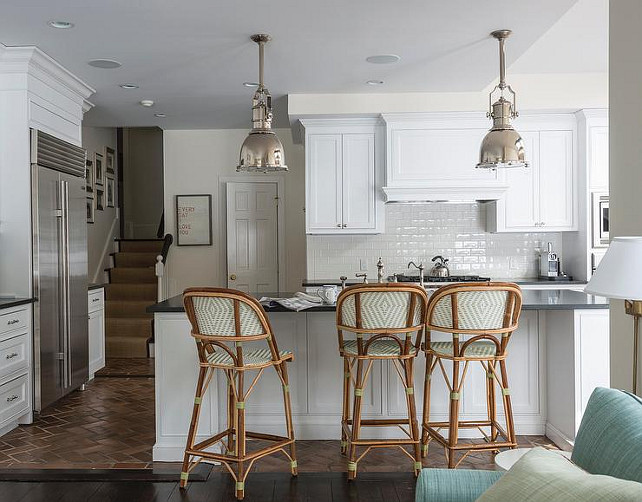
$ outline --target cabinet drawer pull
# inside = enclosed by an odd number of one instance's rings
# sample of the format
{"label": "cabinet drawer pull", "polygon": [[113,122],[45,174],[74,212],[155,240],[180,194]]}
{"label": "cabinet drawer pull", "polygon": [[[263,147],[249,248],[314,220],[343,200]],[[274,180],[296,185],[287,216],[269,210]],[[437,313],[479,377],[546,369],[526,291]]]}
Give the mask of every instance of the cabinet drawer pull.
{"label": "cabinet drawer pull", "polygon": [[96,298],[92,299],[92,302],[95,302],[100,301],[100,298]]}
{"label": "cabinet drawer pull", "polygon": [[339,222],[336,226],[339,228],[341,228],[341,224]]}
{"label": "cabinet drawer pull", "polygon": [[9,360],[14,358],[18,356],[19,354],[17,352],[13,352],[13,353],[6,355],[6,360]]}
{"label": "cabinet drawer pull", "polygon": [[20,320],[18,319],[13,319],[8,321],[7,320],[7,325],[12,325],[20,322]]}
{"label": "cabinet drawer pull", "polygon": [[9,403],[15,401],[17,399],[19,399],[19,395],[15,395],[15,394],[5,400]]}

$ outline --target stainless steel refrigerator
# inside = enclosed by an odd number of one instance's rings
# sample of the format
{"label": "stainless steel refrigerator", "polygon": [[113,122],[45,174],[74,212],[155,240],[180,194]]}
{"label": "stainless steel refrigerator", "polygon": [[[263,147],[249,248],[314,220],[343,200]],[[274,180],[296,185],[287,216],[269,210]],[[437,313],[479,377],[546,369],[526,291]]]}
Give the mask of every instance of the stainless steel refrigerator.
{"label": "stainless steel refrigerator", "polygon": [[33,252],[33,291],[37,300],[34,305],[34,410],[40,411],[85,383],[88,378],[87,238],[86,217],[85,166],[86,153],[83,149],[37,130],[31,130],[31,143]]}

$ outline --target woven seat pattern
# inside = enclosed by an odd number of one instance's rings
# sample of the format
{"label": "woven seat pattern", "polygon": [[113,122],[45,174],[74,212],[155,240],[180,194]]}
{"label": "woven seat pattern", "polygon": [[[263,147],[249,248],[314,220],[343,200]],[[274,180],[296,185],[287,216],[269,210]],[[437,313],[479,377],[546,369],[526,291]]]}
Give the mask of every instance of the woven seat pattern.
{"label": "woven seat pattern", "polygon": [[[469,357],[494,357],[496,353],[496,347],[494,343],[481,341],[479,342],[474,342],[467,346],[464,354],[462,355]],[[453,342],[447,341],[443,341],[441,342],[432,342],[430,345],[431,350],[437,353],[437,355],[453,356]]]}
{"label": "woven seat pattern", "polygon": [[[492,290],[490,291],[462,291],[457,294],[457,305],[458,327],[465,330],[474,330],[479,331],[502,328],[506,309],[506,304],[509,292],[501,290]],[[440,299],[434,307],[429,324],[434,327],[453,328],[452,301],[452,295],[447,295]]]}
{"label": "woven seat pattern", "polygon": [[[199,333],[204,335],[219,336],[235,336],[234,300],[230,298],[218,297],[204,297],[194,297],[193,302]],[[258,335],[265,333],[265,329],[256,313],[250,306],[245,303],[239,303],[239,312],[241,335],[245,336]]]}
{"label": "woven seat pattern", "polygon": [[[362,322],[361,329],[399,328],[407,327],[408,313],[411,304],[411,293],[395,291],[369,291],[360,294],[361,317]],[[355,295],[351,295],[346,298],[342,306],[342,322],[344,326],[357,327]],[[421,305],[416,303],[413,315],[413,325],[421,325]]]}
{"label": "woven seat pattern", "polygon": [[[268,364],[272,359],[272,355],[270,349],[257,349],[253,350],[245,351],[243,355],[243,366],[262,366]],[[227,366],[231,368],[235,366],[234,361],[230,355],[223,351],[217,351],[208,355],[207,359],[210,364],[220,366]],[[281,359],[285,359],[293,354],[291,351],[280,351],[279,354]]]}
{"label": "woven seat pattern", "polygon": [[[399,356],[401,353],[399,344],[393,340],[380,339],[372,342],[368,348],[366,355],[384,357],[390,357]],[[357,340],[346,340],[344,343],[344,352],[349,355],[357,355],[358,353]],[[410,350],[410,354],[416,354],[416,350],[414,346]]]}

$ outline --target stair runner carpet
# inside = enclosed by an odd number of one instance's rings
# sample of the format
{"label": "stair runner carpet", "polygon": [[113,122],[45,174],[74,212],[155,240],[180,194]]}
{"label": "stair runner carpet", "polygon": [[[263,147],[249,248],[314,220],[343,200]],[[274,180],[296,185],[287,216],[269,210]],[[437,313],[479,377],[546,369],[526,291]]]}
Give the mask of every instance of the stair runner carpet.
{"label": "stair runner carpet", "polygon": [[148,358],[148,342],[152,336],[152,315],[145,312],[146,308],[157,301],[157,280],[155,272],[156,257],[162,252],[163,240],[158,239],[146,240],[133,240],[119,239],[119,251],[113,254],[114,267],[108,270],[110,282],[105,289],[106,308],[105,319],[106,358]]}

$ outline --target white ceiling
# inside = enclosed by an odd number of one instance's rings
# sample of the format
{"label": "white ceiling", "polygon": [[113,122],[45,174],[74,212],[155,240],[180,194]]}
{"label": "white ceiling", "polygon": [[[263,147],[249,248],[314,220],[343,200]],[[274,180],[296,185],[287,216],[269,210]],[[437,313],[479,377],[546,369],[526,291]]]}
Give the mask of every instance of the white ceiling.
{"label": "white ceiling", "polygon": [[[507,45],[509,65],[533,46],[536,67],[518,69],[525,73],[553,71],[598,71],[605,63],[587,53],[573,59],[569,48],[562,47],[562,54],[573,60],[559,58],[548,68],[551,52],[561,47],[532,45],[572,8],[577,0],[408,0],[404,1],[376,0],[241,0],[108,0],[23,0],[19,2],[3,2],[0,23],[0,41],[6,45],[36,45],[98,91],[90,100],[97,106],[86,115],[86,124],[101,126],[159,126],[166,129],[250,127],[251,89],[242,86],[242,82],[257,80],[257,46],[248,39],[253,32],[269,32],[274,39],[266,48],[266,82],[275,98],[275,109],[282,125],[287,125],[285,95],[292,93],[339,93],[442,91],[479,91],[498,75],[497,43],[487,36],[490,31],[505,27],[515,31]],[[604,23],[591,18],[589,30],[585,30],[585,11],[571,23],[575,32],[588,31],[581,41],[598,47],[604,41],[590,37],[593,28]],[[365,63],[366,56],[384,53],[399,54],[402,62],[386,66]],[[112,58],[124,63],[118,70],[104,70],[87,66],[88,59]],[[600,6],[609,0],[580,0],[593,18],[601,14]],[[46,24],[51,19],[75,22],[72,30],[54,30]],[[142,99],[153,99],[157,104],[149,110],[136,104]],[[141,89],[122,91],[118,83],[135,82]],[[364,84],[367,79],[384,79],[385,85],[375,87]],[[566,29],[563,44],[574,38]],[[165,119],[154,118],[154,113],[166,113]]]}

